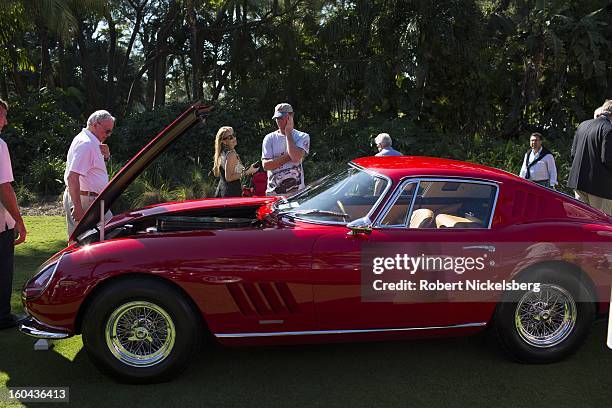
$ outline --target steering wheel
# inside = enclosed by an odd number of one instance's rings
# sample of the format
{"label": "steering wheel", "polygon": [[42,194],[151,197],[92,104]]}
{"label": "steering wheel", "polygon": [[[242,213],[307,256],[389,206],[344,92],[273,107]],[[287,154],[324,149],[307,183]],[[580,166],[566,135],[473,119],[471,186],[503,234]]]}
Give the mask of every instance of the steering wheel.
{"label": "steering wheel", "polygon": [[338,206],[341,211],[342,214],[343,212],[343,217],[345,220],[349,218],[349,216],[341,200],[337,200],[336,202]]}

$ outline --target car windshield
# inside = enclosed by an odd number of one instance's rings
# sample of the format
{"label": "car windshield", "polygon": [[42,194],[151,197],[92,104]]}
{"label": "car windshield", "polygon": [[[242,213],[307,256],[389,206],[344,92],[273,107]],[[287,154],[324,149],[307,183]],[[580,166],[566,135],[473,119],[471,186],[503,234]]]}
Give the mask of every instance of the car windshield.
{"label": "car windshield", "polygon": [[388,182],[384,177],[349,164],[348,168],[325,177],[309,185],[306,189],[299,193],[279,202],[276,206],[276,214],[320,222],[345,224],[367,215],[372,209],[378,200],[388,187]]}

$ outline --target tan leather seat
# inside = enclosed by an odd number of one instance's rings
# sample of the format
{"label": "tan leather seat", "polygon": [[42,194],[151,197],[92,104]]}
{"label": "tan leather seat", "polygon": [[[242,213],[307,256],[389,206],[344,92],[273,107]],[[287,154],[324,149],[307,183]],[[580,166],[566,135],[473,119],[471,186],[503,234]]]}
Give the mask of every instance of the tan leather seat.
{"label": "tan leather seat", "polygon": [[435,220],[437,228],[483,228],[483,223],[478,220],[474,218],[467,218],[446,214],[440,214],[436,216]]}
{"label": "tan leather seat", "polygon": [[424,208],[414,210],[410,218],[409,228],[432,228],[434,219],[434,214],[432,210]]}

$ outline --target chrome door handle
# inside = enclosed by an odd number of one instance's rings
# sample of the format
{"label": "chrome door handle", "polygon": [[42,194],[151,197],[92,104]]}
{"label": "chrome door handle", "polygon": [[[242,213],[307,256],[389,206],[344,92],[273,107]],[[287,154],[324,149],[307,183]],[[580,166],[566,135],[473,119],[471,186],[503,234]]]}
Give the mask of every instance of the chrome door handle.
{"label": "chrome door handle", "polygon": [[464,246],[463,248],[464,250],[473,249],[481,249],[485,250],[489,252],[494,252],[496,251],[496,247],[492,245],[475,245],[471,246]]}

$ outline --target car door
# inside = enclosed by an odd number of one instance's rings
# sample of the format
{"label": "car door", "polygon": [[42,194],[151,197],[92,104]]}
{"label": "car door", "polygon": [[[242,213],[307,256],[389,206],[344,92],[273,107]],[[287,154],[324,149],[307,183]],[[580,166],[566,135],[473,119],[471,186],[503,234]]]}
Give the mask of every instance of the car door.
{"label": "car door", "polygon": [[[443,288],[420,289],[420,282],[448,284],[461,281],[464,277],[453,268],[432,268],[411,273],[405,269],[387,268],[380,261],[376,272],[375,258],[384,259],[388,266],[401,266],[396,261],[422,262],[438,257],[451,260],[471,257],[486,265],[485,270],[479,272],[478,278],[490,273],[495,264],[494,233],[490,227],[497,196],[497,186],[493,183],[470,180],[414,179],[402,181],[374,223],[374,227],[370,233],[347,234],[348,229],[339,229],[318,239],[313,248],[313,289],[317,321],[321,330],[424,327],[440,327],[458,325],[483,324],[482,317],[487,313],[474,313],[475,305],[455,284],[452,291]],[[396,285],[393,289],[377,290],[384,282]],[[408,282],[413,282],[413,289],[407,288]]]}
{"label": "car door", "polygon": [[253,333],[267,333],[309,331],[315,329],[312,290],[309,274],[311,267],[310,249],[315,239],[312,233],[289,228],[265,228],[261,229],[230,229],[211,232],[199,232],[192,238],[195,243],[186,242],[185,246],[192,248],[203,247],[203,251],[177,249],[180,254],[180,272],[184,275],[193,277],[194,282],[187,288],[206,315],[207,326],[219,337],[247,337]]}

